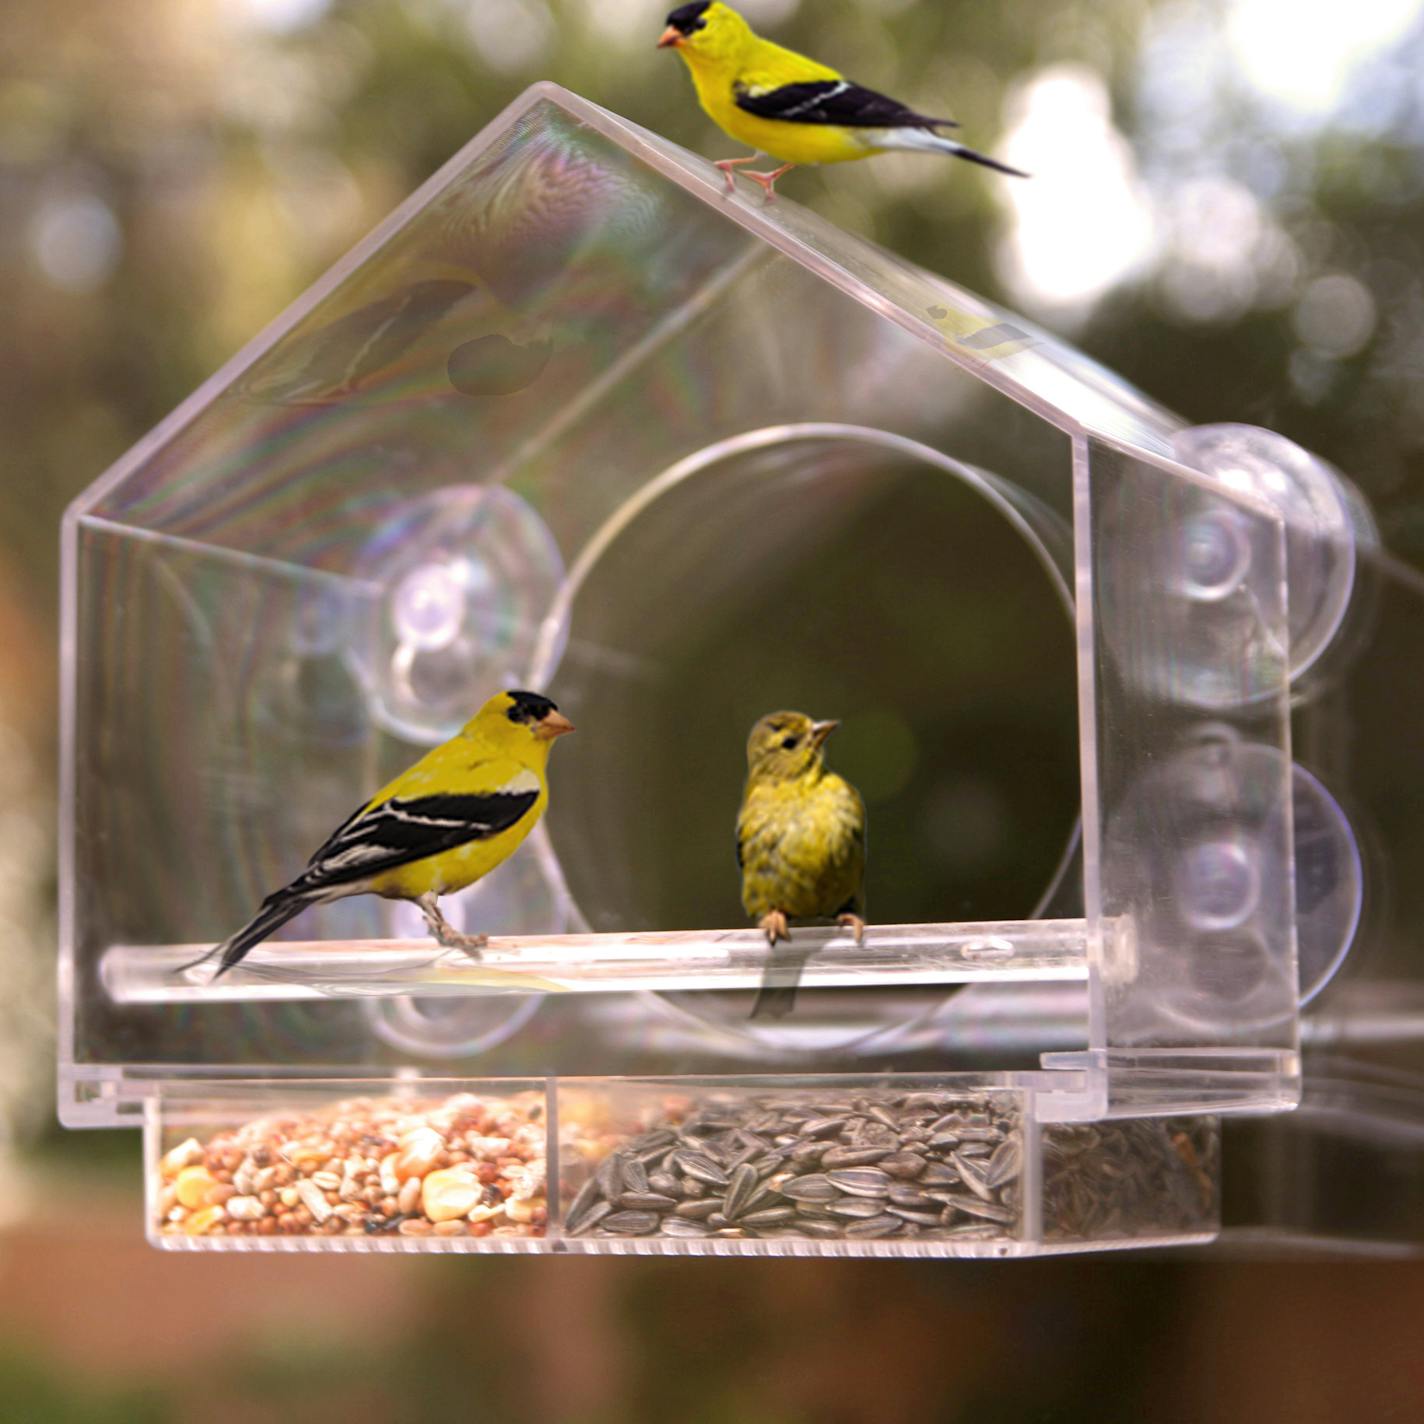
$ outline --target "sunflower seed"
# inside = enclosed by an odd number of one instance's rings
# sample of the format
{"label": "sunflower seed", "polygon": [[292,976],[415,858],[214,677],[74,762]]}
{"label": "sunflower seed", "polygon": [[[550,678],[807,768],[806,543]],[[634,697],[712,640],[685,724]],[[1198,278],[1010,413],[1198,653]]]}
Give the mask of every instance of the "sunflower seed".
{"label": "sunflower seed", "polygon": [[939,1132],[931,1135],[928,1141],[928,1146],[932,1149],[952,1149],[958,1146],[961,1140],[956,1132]]}
{"label": "sunflower seed", "polygon": [[847,1123],[847,1119],[843,1117],[817,1117],[804,1122],[801,1127],[801,1132],[804,1137],[817,1138],[828,1136],[838,1133]]}
{"label": "sunflower seed", "polygon": [[914,1210],[938,1210],[939,1203],[932,1197],[912,1186],[897,1183],[890,1186],[887,1196],[890,1202],[897,1206]]}
{"label": "sunflower seed", "polygon": [[610,1153],[599,1165],[595,1173],[597,1185],[605,1198],[611,1199],[617,1196],[624,1186],[620,1159],[617,1154]]}
{"label": "sunflower seed", "polygon": [[751,1145],[744,1145],[726,1159],[725,1167],[728,1174],[733,1176],[742,1166],[758,1155],[761,1150],[756,1144]]}
{"label": "sunflower seed", "polygon": [[841,1238],[845,1233],[845,1229],[840,1223],[826,1219],[803,1218],[798,1216],[795,1227],[796,1231],[803,1235],[814,1238]]}
{"label": "sunflower seed", "polygon": [[830,1148],[828,1143],[813,1140],[799,1143],[790,1151],[788,1160],[794,1164],[803,1168],[817,1164],[823,1155]]}
{"label": "sunflower seed", "polygon": [[892,1131],[898,1133],[900,1125],[895,1117],[888,1111],[882,1107],[873,1104],[868,1106],[866,1110],[870,1116],[878,1122]]}
{"label": "sunflower seed", "polygon": [[577,1224],[570,1229],[570,1234],[576,1236],[586,1234],[600,1224],[613,1210],[611,1203],[605,1200],[600,1200],[586,1210]]}
{"label": "sunflower seed", "polygon": [[967,1223],[947,1230],[945,1234],[948,1238],[967,1240],[992,1240],[1001,1238],[1003,1233],[996,1227],[989,1225],[974,1223]]}
{"label": "sunflower seed", "polygon": [[963,1181],[975,1195],[985,1201],[992,1202],[994,1198],[992,1189],[988,1185],[983,1169],[974,1159],[965,1157],[961,1152],[951,1153],[951,1160],[959,1172]]}
{"label": "sunflower seed", "polygon": [[684,1176],[678,1181],[683,1197],[696,1199],[705,1196],[708,1190],[707,1184],[689,1176]]}
{"label": "sunflower seed", "polygon": [[742,1208],[744,1214],[755,1210],[783,1204],[779,1198],[781,1194],[768,1184],[760,1183],[748,1198]]}
{"label": "sunflower seed", "polygon": [[650,1190],[669,1196],[678,1197],[682,1194],[681,1184],[678,1178],[670,1173],[662,1171],[650,1173],[648,1178]]}
{"label": "sunflower seed", "polygon": [[892,1177],[900,1179],[911,1179],[919,1177],[926,1169],[927,1161],[922,1155],[908,1151],[899,1151],[881,1159],[878,1166]]}
{"label": "sunflower seed", "polygon": [[663,1211],[674,1207],[678,1204],[674,1197],[649,1191],[625,1191],[618,1197],[618,1205],[624,1208]]}
{"label": "sunflower seed", "polygon": [[842,1192],[861,1197],[884,1197],[888,1193],[892,1179],[885,1173],[877,1168],[856,1168],[829,1171],[827,1179]]}
{"label": "sunflower seed", "polygon": [[713,1233],[717,1238],[726,1239],[743,1239],[747,1238],[748,1234],[745,1230],[735,1227],[720,1229]]}
{"label": "sunflower seed", "polygon": [[900,1101],[901,1107],[907,1111],[927,1108],[940,1110],[949,1105],[952,1099],[947,1093],[923,1091],[906,1094]]}
{"label": "sunflower seed", "polygon": [[945,1186],[934,1186],[924,1188],[924,1195],[932,1201],[940,1203],[951,1203],[962,1194],[955,1187]]}
{"label": "sunflower seed", "polygon": [[992,1154],[984,1178],[990,1187],[997,1188],[1017,1177],[1022,1167],[1022,1147],[1019,1140],[1011,1138],[1005,1140]]}
{"label": "sunflower seed", "polygon": [[683,1150],[677,1153],[675,1159],[679,1167],[686,1175],[707,1185],[725,1188],[729,1183],[728,1175],[706,1152]]}
{"label": "sunflower seed", "polygon": [[589,1177],[578,1190],[567,1210],[565,1221],[568,1228],[572,1229],[598,1198],[600,1188],[595,1177]]}
{"label": "sunflower seed", "polygon": [[869,1218],[883,1214],[885,1207],[883,1200],[860,1197],[848,1197],[828,1203],[826,1207],[827,1212],[836,1217],[851,1220]]}
{"label": "sunflower seed", "polygon": [[930,1162],[925,1168],[919,1180],[921,1187],[933,1185],[957,1185],[960,1181],[960,1175],[955,1169],[943,1163],[937,1162]]}
{"label": "sunflower seed", "polygon": [[955,1211],[987,1220],[1007,1223],[1014,1219],[1014,1213],[998,1204],[962,1194],[956,1195],[946,1207],[943,1219],[947,1225]]}
{"label": "sunflower seed", "polygon": [[657,1214],[651,1211],[618,1211],[602,1218],[600,1225],[603,1231],[615,1234],[636,1236],[649,1234],[658,1228],[659,1222]]}
{"label": "sunflower seed", "polygon": [[942,1222],[942,1215],[939,1211],[930,1212],[918,1211],[896,1206],[886,1207],[887,1213],[909,1223],[937,1228]]}
{"label": "sunflower seed", "polygon": [[694,1238],[711,1236],[711,1230],[705,1224],[676,1216],[663,1218],[660,1227],[661,1234],[672,1237]]}
{"label": "sunflower seed", "polygon": [[903,1229],[903,1224],[900,1219],[887,1213],[852,1222],[845,1230],[845,1236],[852,1238],[881,1238],[895,1235]]}
{"label": "sunflower seed", "polygon": [[738,1217],[746,1207],[759,1182],[757,1170],[748,1163],[737,1167],[733,1173],[729,1187],[723,1199],[725,1213],[730,1220]]}
{"label": "sunflower seed", "polygon": [[826,1175],[820,1174],[812,1174],[789,1179],[777,1189],[783,1195],[799,1202],[825,1203],[833,1200],[839,1196],[839,1191]]}
{"label": "sunflower seed", "polygon": [[637,1192],[645,1192],[649,1190],[648,1172],[642,1162],[635,1157],[625,1157],[620,1163],[625,1188]]}
{"label": "sunflower seed", "polygon": [[779,1225],[794,1220],[799,1220],[796,1208],[789,1206],[781,1206],[747,1213],[740,1218],[739,1224],[747,1227],[756,1228]]}
{"label": "sunflower seed", "polygon": [[707,1223],[712,1229],[719,1230],[734,1225],[724,1212],[718,1211],[710,1215],[707,1219]]}
{"label": "sunflower seed", "polygon": [[820,1162],[824,1168],[834,1168],[858,1166],[878,1162],[890,1154],[892,1149],[888,1146],[870,1147],[835,1146],[827,1150]]}
{"label": "sunflower seed", "polygon": [[681,1219],[703,1221],[715,1213],[721,1211],[722,1204],[717,1198],[708,1198],[697,1200],[680,1202],[674,1209],[674,1215]]}

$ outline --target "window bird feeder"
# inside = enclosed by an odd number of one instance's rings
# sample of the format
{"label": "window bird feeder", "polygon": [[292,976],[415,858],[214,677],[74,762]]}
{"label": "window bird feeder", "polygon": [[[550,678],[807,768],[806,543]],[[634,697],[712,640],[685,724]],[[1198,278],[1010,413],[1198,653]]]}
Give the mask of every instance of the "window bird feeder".
{"label": "window bird feeder", "polygon": [[[559,88],[536,85],[78,501],[64,523],[64,745],[60,1109],[69,1126],[147,1126],[150,1234],[162,1247],[997,1255],[1211,1239],[1219,1227],[1219,1117],[1290,1110],[1301,1094],[1300,1003],[1337,970],[1356,929],[1363,879],[1351,829],[1330,788],[1292,762],[1290,722],[1349,612],[1368,521],[1332,470],[1269,431],[1186,425],[1043,331],[795,206],[733,194],[703,160]],[[514,860],[448,907],[452,920],[493,935],[482,962],[432,944],[409,908],[363,898],[310,911],[218,983],[181,967],[238,925],[371,789],[505,685],[551,690],[581,729],[554,761],[548,821]],[[738,916],[731,835],[746,727],[783,703],[841,718],[870,803],[869,935],[806,928],[805,1012],[771,1028],[746,1022],[766,945]],[[1301,894],[1301,828],[1311,843],[1312,894]]]}

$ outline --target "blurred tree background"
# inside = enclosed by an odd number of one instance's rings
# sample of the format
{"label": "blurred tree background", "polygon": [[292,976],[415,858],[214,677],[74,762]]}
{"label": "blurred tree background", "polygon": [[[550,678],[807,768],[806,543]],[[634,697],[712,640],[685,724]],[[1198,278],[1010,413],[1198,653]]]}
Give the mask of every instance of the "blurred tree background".
{"label": "blurred tree background", "polygon": [[[727,148],[696,107],[680,63],[653,49],[665,6],[656,0],[8,0],[0,10],[0,268],[6,316],[0,370],[0,967],[7,989],[0,1015],[0,1320],[0,1415],[28,1420],[551,1418],[596,1421],[673,1415],[708,1421],[1419,1418],[1424,1391],[1417,1351],[1397,1369],[1371,1369],[1350,1342],[1399,1340],[1420,1276],[1376,1265],[1335,1286],[1311,1269],[1086,1263],[966,1268],[823,1263],[182,1261],[151,1255],[139,1240],[137,1155],[121,1133],[57,1142],[50,1120],[57,524],[64,506],[532,80],[548,77],[712,157]],[[785,194],[1050,326],[1190,419],[1269,425],[1338,464],[1362,487],[1395,554],[1424,563],[1424,9],[1418,0],[999,0],[744,0],[758,27],[920,107],[954,112],[971,142],[1035,173],[1027,185],[908,155],[786,180]],[[102,1152],[121,1159],[109,1186],[95,1167]]]}

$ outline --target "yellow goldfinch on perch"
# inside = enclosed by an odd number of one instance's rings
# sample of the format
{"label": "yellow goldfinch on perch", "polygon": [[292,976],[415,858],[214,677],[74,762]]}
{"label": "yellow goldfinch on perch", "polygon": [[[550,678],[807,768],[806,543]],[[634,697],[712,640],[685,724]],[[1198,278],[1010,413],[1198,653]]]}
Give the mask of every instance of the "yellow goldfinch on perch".
{"label": "yellow goldfinch on perch", "polygon": [[265,899],[256,917],[203,958],[221,957],[214,979],[240,961],[250,949],[309,906],[352,895],[369,893],[415,902],[440,944],[475,952],[487,942],[484,935],[461,935],[440,915],[438,896],[462,890],[498,866],[517,849],[542,816],[547,800],[546,765],[553,740],[575,728],[546,696],[518,690],[497,694],[456,734],[396,778],[336,829],[297,878]]}
{"label": "yellow goldfinch on perch", "polygon": [[734,186],[733,170],[765,153],[783,164],[772,172],[744,172],[772,198],[775,181],[795,166],[844,162],[896,149],[950,154],[1020,178],[1025,174],[937,132],[958,125],[952,120],[919,114],[899,102],[847,80],[834,69],[759,37],[736,11],[719,0],[699,0],[671,11],[657,47],[674,47],[689,68],[702,107],[726,134],[756,150],[752,156],[718,161],[731,191]]}
{"label": "yellow goldfinch on perch", "polygon": [[775,954],[778,939],[790,941],[789,918],[835,917],[841,925],[851,928],[859,944],[864,933],[862,882],[865,862],[865,809],[857,790],[825,766],[823,744],[839,724],[834,721],[815,722],[800,712],[777,712],[761,718],[753,728],[746,746],[749,772],[737,826],[737,851],[744,908],[764,932],[773,954],[751,1016],[783,1017],[792,1008],[805,954]]}

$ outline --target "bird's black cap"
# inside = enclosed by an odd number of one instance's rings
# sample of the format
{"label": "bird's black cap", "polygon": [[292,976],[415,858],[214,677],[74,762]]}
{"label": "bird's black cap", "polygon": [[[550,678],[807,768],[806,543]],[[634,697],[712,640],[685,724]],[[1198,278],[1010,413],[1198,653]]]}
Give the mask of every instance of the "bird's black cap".
{"label": "bird's black cap", "polygon": [[546,696],[525,690],[509,690],[507,694],[511,699],[513,704],[508,710],[506,714],[511,721],[532,724],[540,722],[551,712],[558,710],[556,704]]}
{"label": "bird's black cap", "polygon": [[666,24],[684,35],[689,35],[706,26],[706,20],[702,16],[709,7],[711,0],[698,0],[698,2],[684,5],[672,11],[667,17]]}

